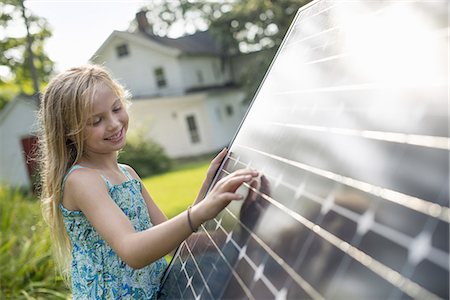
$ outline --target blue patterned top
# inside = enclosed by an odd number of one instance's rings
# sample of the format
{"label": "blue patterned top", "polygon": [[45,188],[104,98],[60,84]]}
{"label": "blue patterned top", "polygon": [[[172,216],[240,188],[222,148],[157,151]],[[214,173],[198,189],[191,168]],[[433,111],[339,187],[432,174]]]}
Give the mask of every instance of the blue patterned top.
{"label": "blue patterned top", "polygon": [[[141,269],[134,269],[125,264],[114,251],[97,232],[81,211],[70,211],[65,208],[60,205],[66,229],[72,245],[72,251],[71,274],[73,299],[156,299],[160,286],[160,281],[167,266],[166,260],[162,258]],[[136,231],[142,231],[153,226],[150,219],[145,201],[141,193],[142,187],[140,181],[132,177],[123,165],[118,165],[129,181],[113,186],[106,178],[102,176],[108,188],[110,197],[122,210],[130,220]],[[74,170],[83,167],[76,165],[69,170],[63,182],[63,186],[68,175]]]}

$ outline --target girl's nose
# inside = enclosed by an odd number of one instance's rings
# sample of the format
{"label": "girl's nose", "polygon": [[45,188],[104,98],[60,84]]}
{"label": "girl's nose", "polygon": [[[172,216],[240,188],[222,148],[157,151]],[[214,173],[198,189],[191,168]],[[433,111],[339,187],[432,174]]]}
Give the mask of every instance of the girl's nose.
{"label": "girl's nose", "polygon": [[117,127],[120,127],[120,122],[118,118],[112,117],[109,122],[108,125],[108,129],[113,131],[119,128]]}

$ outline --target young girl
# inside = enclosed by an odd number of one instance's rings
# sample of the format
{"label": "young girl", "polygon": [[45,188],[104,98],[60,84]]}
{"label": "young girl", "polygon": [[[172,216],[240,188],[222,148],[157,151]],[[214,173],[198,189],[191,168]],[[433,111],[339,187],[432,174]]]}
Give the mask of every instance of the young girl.
{"label": "young girl", "polygon": [[156,299],[161,278],[166,266],[164,256],[172,251],[202,223],[216,216],[230,201],[243,198],[235,192],[242,183],[250,181],[259,174],[251,170],[239,170],[220,180],[205,198],[201,200],[220,163],[226,155],[225,149],[213,160],[195,203],[188,210],[169,220],[156,205],[134,170],[129,166],[118,164],[116,155],[124,146],[128,126],[127,93],[102,67],[92,65],[71,69],[55,77],[49,84],[43,96],[39,113],[41,129],[40,140],[42,192],[43,213],[51,229],[57,261],[66,278],[71,274],[73,299]]}

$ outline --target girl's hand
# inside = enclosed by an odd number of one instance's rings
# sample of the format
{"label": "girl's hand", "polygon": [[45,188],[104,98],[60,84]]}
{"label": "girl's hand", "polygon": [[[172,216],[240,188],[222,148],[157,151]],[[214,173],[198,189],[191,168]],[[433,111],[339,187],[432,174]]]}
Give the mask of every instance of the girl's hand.
{"label": "girl's hand", "polygon": [[208,183],[212,180],[217,171],[221,164],[223,160],[226,156],[228,152],[228,148],[224,148],[211,162],[207,172],[207,176],[206,177],[205,182],[208,181]]}
{"label": "girl's hand", "polygon": [[194,226],[200,226],[201,223],[213,218],[229,204],[232,200],[242,200],[243,196],[235,192],[244,182],[249,182],[258,176],[258,171],[247,169],[241,169],[230,174],[218,181],[214,187],[202,202],[192,207],[192,217]]}
{"label": "girl's hand", "polygon": [[195,204],[201,201],[205,195],[207,191],[209,186],[222,162],[226,156],[228,152],[228,148],[224,148],[211,162],[209,167],[207,173],[206,177],[201,187],[194,203]]}

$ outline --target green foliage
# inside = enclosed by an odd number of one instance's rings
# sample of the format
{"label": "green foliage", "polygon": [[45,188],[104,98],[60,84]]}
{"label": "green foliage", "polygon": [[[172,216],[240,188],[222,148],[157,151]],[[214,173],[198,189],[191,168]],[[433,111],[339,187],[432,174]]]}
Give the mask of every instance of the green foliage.
{"label": "green foliage", "polygon": [[119,162],[129,165],[134,168],[141,177],[145,177],[162,173],[169,170],[171,166],[171,161],[161,146],[152,140],[145,139],[142,135],[138,134],[138,135],[128,137],[126,146],[124,148],[120,153],[118,158]]}
{"label": "green foliage", "polygon": [[35,197],[26,195],[18,190],[13,190],[2,187],[0,191],[0,299],[68,299],[70,292],[61,279],[57,274],[51,254],[51,242],[48,229],[41,216],[40,203]]}
{"label": "green foliage", "polygon": [[7,103],[12,99],[19,93],[19,87],[11,81],[7,82],[1,82],[0,80],[0,110],[2,110]]}
{"label": "green foliage", "polygon": [[[0,109],[4,104],[4,102],[11,100],[18,93],[23,93],[29,95],[35,94],[33,83],[33,77],[31,69],[31,57],[29,47],[34,58],[33,63],[36,75],[36,83],[38,88],[42,89],[52,73],[53,69],[53,63],[44,52],[44,43],[51,35],[51,31],[49,26],[45,19],[32,14],[27,9],[22,6],[24,0],[8,0],[0,2],[0,30],[5,33],[0,36],[0,69],[3,75],[0,78]],[[15,25],[22,25],[23,33],[20,37],[9,29]],[[29,41],[26,33],[26,29],[28,25]],[[12,84],[16,86],[13,89],[9,88]]]}
{"label": "green foliage", "polygon": [[177,215],[193,203],[202,184],[209,166],[210,160],[187,165],[173,171],[163,174],[143,179],[143,183],[158,206],[169,218],[171,218]]}

